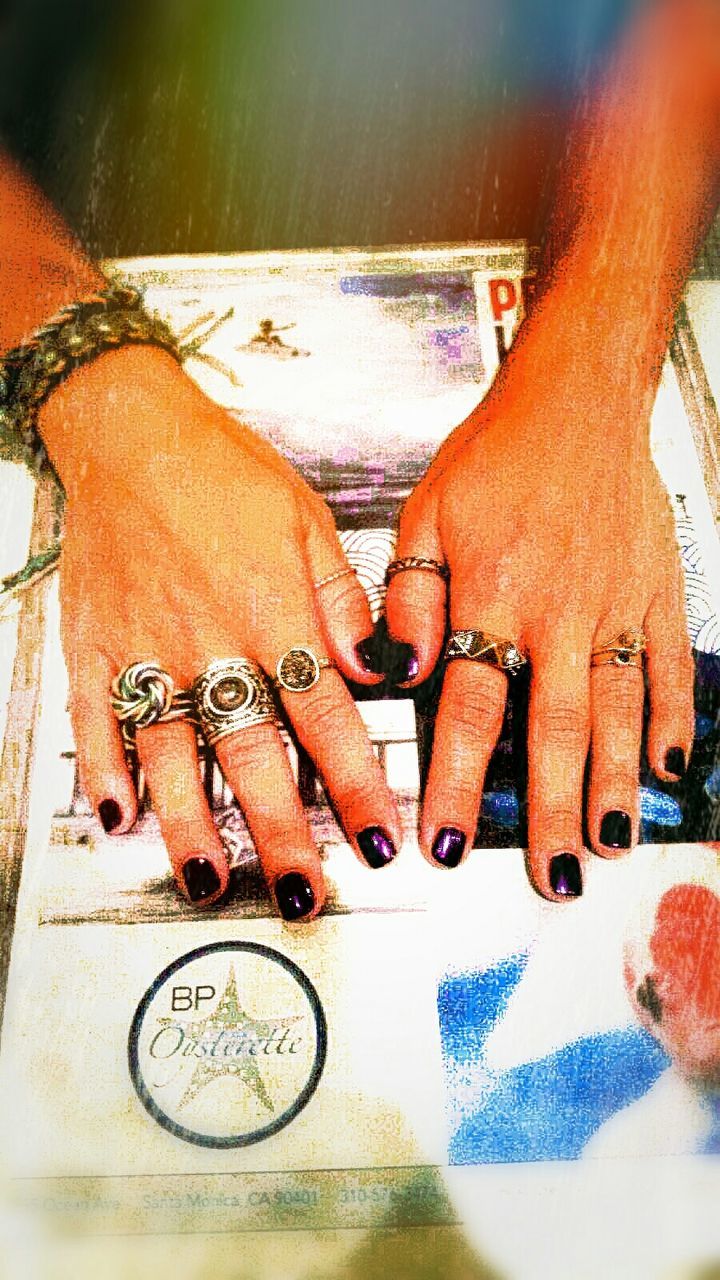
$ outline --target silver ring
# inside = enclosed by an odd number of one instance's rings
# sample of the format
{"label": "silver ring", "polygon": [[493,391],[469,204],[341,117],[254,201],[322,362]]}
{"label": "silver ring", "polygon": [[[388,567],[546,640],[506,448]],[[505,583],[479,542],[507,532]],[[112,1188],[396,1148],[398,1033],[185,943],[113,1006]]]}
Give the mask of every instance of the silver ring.
{"label": "silver ring", "polygon": [[356,570],[351,566],[348,566],[329,574],[313,583],[314,588],[318,589],[331,583],[347,575],[356,575]]}
{"label": "silver ring", "polygon": [[331,660],[325,657],[317,657],[308,647],[298,646],[287,651],[277,662],[275,685],[289,692],[306,692],[318,682],[322,669],[334,666]]}
{"label": "silver ring", "polygon": [[244,657],[214,661],[197,677],[192,686],[192,695],[203,735],[208,745],[212,746],[221,739],[244,729],[266,722],[277,723],[277,715],[269,681],[257,663]]}
{"label": "silver ring", "polygon": [[479,630],[454,630],[450,636],[445,649],[444,656],[446,662],[458,659],[464,659],[488,664],[512,675],[529,661],[513,641],[490,635]]}
{"label": "silver ring", "polygon": [[112,680],[110,701],[114,714],[127,730],[131,728],[146,728],[153,724],[183,718],[192,714],[194,704],[188,691],[175,691],[173,679],[158,663],[145,661],[129,664]]}

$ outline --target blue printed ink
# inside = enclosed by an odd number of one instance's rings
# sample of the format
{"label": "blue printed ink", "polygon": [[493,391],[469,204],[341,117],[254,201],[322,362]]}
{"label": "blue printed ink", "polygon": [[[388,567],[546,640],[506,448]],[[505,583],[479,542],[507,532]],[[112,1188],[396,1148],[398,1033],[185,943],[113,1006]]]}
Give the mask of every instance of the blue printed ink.
{"label": "blue printed ink", "polygon": [[665,793],[652,788],[640,787],[640,814],[643,821],[662,826],[679,826],[682,821],[682,809],[678,801],[673,797]]}
{"label": "blue printed ink", "polygon": [[465,1118],[451,1138],[449,1154],[451,1164],[473,1164],[578,1158],[589,1139],[603,1123],[620,1110],[644,1095],[670,1062],[653,1037],[640,1028],[626,1028],[585,1037],[543,1058],[502,1073],[475,1113]]}
{"label": "blue printed ink", "polygon": [[511,828],[517,826],[519,822],[520,811],[518,797],[514,790],[495,792],[487,792],[483,795],[481,812],[483,816],[489,818],[499,826]]}
{"label": "blue printed ink", "polygon": [[510,997],[518,985],[525,971],[529,956],[525,953],[508,957],[485,971],[450,975],[442,980],[438,988],[438,1009],[443,1055],[465,1063],[477,1059],[487,1037],[505,1010]]}

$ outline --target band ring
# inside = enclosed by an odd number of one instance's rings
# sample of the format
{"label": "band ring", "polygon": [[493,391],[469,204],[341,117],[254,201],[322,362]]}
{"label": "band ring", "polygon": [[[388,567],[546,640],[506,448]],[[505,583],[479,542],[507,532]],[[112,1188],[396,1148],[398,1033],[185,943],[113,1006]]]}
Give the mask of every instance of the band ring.
{"label": "band ring", "polygon": [[194,703],[189,691],[175,689],[172,677],[156,662],[144,661],[130,664],[121,670],[112,682],[110,699],[112,710],[127,734],[138,728],[146,728],[154,724],[192,717],[194,712]]}
{"label": "band ring", "polygon": [[313,583],[314,588],[318,589],[327,585],[347,575],[356,575],[356,571],[353,567],[349,565],[345,567],[327,575]]}
{"label": "band ring", "polygon": [[208,745],[212,746],[225,737],[256,725],[269,722],[277,723],[278,719],[270,683],[258,664],[243,657],[213,661],[195,680],[192,687],[192,696],[203,736]]}
{"label": "band ring", "polygon": [[615,639],[593,650],[591,656],[591,667],[606,665],[643,667],[643,654],[647,647],[647,641],[645,635],[640,631],[625,629]]}
{"label": "band ring", "polygon": [[303,646],[296,646],[287,651],[278,660],[276,668],[275,686],[290,692],[306,692],[318,682],[322,669],[334,667],[334,663],[329,658],[316,656],[312,650]]}
{"label": "band ring", "polygon": [[503,638],[490,635],[481,630],[454,630],[448,639],[443,656],[446,662],[461,659],[485,663],[512,675],[521,667],[527,664],[528,659],[513,641]]}
{"label": "band ring", "polygon": [[447,565],[431,558],[416,556],[405,556],[391,561],[387,566],[385,580],[389,584],[393,577],[400,573],[410,570],[421,570],[433,573],[440,577],[445,581],[449,580],[450,573]]}

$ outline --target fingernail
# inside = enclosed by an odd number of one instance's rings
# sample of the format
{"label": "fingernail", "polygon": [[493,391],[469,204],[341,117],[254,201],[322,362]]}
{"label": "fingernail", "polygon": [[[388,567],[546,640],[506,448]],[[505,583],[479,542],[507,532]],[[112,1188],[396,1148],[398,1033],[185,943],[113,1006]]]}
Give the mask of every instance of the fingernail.
{"label": "fingernail", "polygon": [[303,875],[297,872],[289,872],[279,878],[275,884],[275,893],[278,907],[283,918],[287,921],[293,921],[309,914],[315,906],[315,899],[311,884]]}
{"label": "fingernail", "polygon": [[666,771],[673,774],[678,777],[682,777],[685,773],[686,769],[686,765],[685,754],[682,748],[674,747],[668,750],[665,757],[664,766]]}
{"label": "fingernail", "polygon": [[578,858],[573,853],[561,853],[554,856],[550,863],[550,884],[553,891],[560,896],[573,897],[580,897],[583,891],[581,870]]}
{"label": "fingernail", "polygon": [[374,869],[380,868],[390,863],[396,857],[396,851],[392,841],[385,831],[378,827],[370,827],[357,834],[357,844],[363,856],[370,867]]}
{"label": "fingernail", "polygon": [[202,857],[189,858],[182,868],[182,873],[188,893],[192,901],[200,901],[212,896],[218,891],[221,882],[218,874],[213,864],[209,859]]}
{"label": "fingernail", "polygon": [[383,674],[382,670],[379,664],[373,636],[369,636],[357,644],[355,651],[361,664],[368,673],[379,674]]}
{"label": "fingernail", "polygon": [[632,823],[629,814],[620,810],[613,810],[605,813],[602,819],[600,827],[600,842],[608,848],[623,849],[629,849],[631,842]]}
{"label": "fingernail", "polygon": [[432,856],[438,863],[449,868],[454,868],[459,864],[466,844],[466,835],[457,828],[445,827],[438,832],[432,848]]}
{"label": "fingernail", "polygon": [[419,670],[419,659],[415,650],[410,644],[396,642],[393,657],[393,677],[395,683],[400,684],[413,680],[417,677]]}
{"label": "fingernail", "polygon": [[120,807],[116,801],[110,797],[100,802],[98,809],[98,815],[102,825],[106,833],[110,833],[122,824],[122,813]]}

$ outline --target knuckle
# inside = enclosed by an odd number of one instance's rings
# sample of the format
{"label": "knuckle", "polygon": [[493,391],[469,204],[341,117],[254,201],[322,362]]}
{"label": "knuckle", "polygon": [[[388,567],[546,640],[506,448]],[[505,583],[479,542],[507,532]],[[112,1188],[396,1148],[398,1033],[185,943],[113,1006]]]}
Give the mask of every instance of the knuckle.
{"label": "knuckle", "polygon": [[304,699],[304,714],[302,720],[298,722],[298,729],[301,739],[309,734],[314,738],[320,736],[329,741],[340,741],[347,739],[349,727],[345,711],[338,699],[337,694],[327,681],[327,687],[323,687],[326,682],[322,680],[315,688],[302,695]]}
{"label": "knuckle", "polygon": [[587,713],[575,704],[569,703],[555,703],[545,708],[538,714],[534,734],[535,746],[544,745],[570,752],[578,752],[586,750],[589,734],[589,723]]}
{"label": "knuckle", "polygon": [[323,588],[330,607],[333,611],[345,613],[358,612],[365,606],[365,597],[355,575],[348,574]]}
{"label": "knuckle", "polygon": [[243,729],[220,741],[217,745],[216,754],[222,768],[228,775],[241,777],[246,774],[264,773],[272,766],[275,742],[275,732],[269,725],[259,725]]}
{"label": "knuckle", "polygon": [[598,683],[594,700],[595,704],[595,712],[607,717],[624,722],[636,721],[642,713],[643,699],[643,684],[641,671],[636,668],[638,679],[628,680],[629,671],[620,673],[620,677],[608,679]]}
{"label": "knuckle", "polygon": [[451,698],[447,709],[451,722],[460,736],[475,742],[487,742],[488,738],[495,739],[500,730],[504,707],[496,692],[483,681],[470,683],[462,692],[456,691]]}

